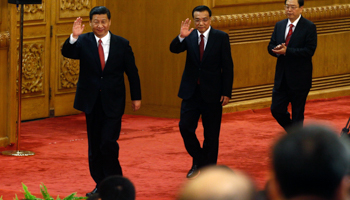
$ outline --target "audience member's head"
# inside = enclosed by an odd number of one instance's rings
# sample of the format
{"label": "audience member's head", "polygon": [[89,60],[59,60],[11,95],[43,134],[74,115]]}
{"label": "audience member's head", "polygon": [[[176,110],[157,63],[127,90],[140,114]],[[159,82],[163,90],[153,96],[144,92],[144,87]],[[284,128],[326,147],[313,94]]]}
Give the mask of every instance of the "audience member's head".
{"label": "audience member's head", "polygon": [[135,200],[135,190],[134,186],[130,180],[126,178],[121,176],[115,175],[116,176],[111,176],[102,181],[98,189],[101,200]]}
{"label": "audience member's head", "polygon": [[257,196],[256,200],[280,200],[282,199],[278,189],[277,189],[275,180],[273,179],[271,179],[267,181],[263,190],[261,190],[257,192]]}
{"label": "audience member's head", "polygon": [[318,125],[309,125],[307,126],[293,129],[287,134],[278,140],[273,149],[272,162],[274,174],[277,184],[281,192],[287,199],[304,196],[310,196],[325,199],[335,199],[341,192],[343,180],[347,173],[349,165],[349,154],[348,149],[334,131],[324,126]]}
{"label": "audience member's head", "polygon": [[233,170],[225,166],[210,166],[203,169],[198,177],[193,180],[189,180],[184,186],[182,190],[179,195],[178,200],[252,200],[255,198],[255,194],[256,190],[254,185],[250,178],[241,172]]}
{"label": "audience member's head", "polygon": [[93,194],[86,199],[88,200],[100,200],[99,194],[98,193],[94,193],[96,194]]}

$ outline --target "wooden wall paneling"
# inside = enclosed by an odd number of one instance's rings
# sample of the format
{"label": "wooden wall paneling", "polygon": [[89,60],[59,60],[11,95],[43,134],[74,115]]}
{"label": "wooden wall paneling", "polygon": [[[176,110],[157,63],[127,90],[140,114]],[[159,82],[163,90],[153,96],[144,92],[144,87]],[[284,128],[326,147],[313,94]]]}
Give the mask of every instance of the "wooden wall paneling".
{"label": "wooden wall paneling", "polygon": [[6,12],[4,13],[3,11],[7,11],[7,8],[4,6],[6,5],[4,0],[0,0],[0,17],[1,15],[0,22],[0,32],[3,31],[7,30],[5,28],[4,26],[3,28],[3,23],[2,21],[5,16],[6,16],[5,14]]}
{"label": "wooden wall paneling", "polygon": [[[6,107],[7,113],[4,117],[7,118],[1,121],[6,121],[6,135],[8,139],[8,144],[16,142],[17,116],[17,111],[18,105],[16,96],[17,86],[16,81],[18,57],[16,51],[17,53],[17,38],[19,34],[17,27],[17,10],[16,5],[12,4],[8,4],[7,9],[8,17],[6,23],[6,27],[8,27],[9,37],[9,48],[7,58],[8,56],[7,63],[7,83],[4,89],[7,93],[6,101]],[[0,0],[3,1],[5,0]]]}
{"label": "wooden wall paneling", "polygon": [[[177,117],[181,100],[176,96],[181,78],[185,60],[185,53],[178,55],[169,53],[169,43],[178,33],[180,21],[188,17],[192,19],[191,12],[196,5],[205,4],[211,6],[213,13],[213,27],[223,30],[230,34],[232,51],[235,67],[235,79],[233,87],[238,91],[233,91],[238,98],[231,100],[237,103],[243,101],[261,101],[259,105],[263,107],[267,106],[266,100],[262,101],[261,98],[270,98],[275,68],[275,59],[267,53],[267,46],[276,22],[285,18],[283,3],[271,0],[262,1],[217,1],[213,0],[199,1],[191,1],[189,6],[181,3],[166,1],[167,2],[155,1],[151,3],[138,0],[133,0],[130,4],[122,1],[106,2],[106,6],[112,10],[112,22],[111,31],[128,39],[134,51],[137,64],[141,78],[142,90],[143,95],[142,108],[137,114],[156,116]],[[331,5],[304,9],[307,18],[317,21],[322,21],[326,19],[333,19],[344,18],[347,14],[347,5],[337,6],[333,5],[337,1],[325,0],[311,0],[306,2],[305,7],[325,5]],[[234,2],[245,5],[225,5]],[[128,105],[125,113],[132,113]],[[256,90],[256,96],[247,97]],[[257,59],[247,59],[252,56]],[[152,21],[152,26],[147,25]],[[129,105],[131,100],[127,99]],[[173,9],[163,9],[169,7]],[[226,12],[230,15],[222,14]],[[254,38],[254,34],[259,36]]]}
{"label": "wooden wall paneling", "polygon": [[[254,0],[250,0],[249,4],[241,5],[230,5],[235,1],[221,0],[192,0],[184,4],[180,1],[165,1],[159,0],[151,1],[135,0],[125,1],[119,0],[111,1],[82,1],[80,7],[64,4],[62,0],[50,1],[44,0],[43,7],[26,6],[24,35],[26,45],[39,44],[43,45],[44,85],[44,97],[50,86],[53,92],[49,105],[50,109],[55,109],[55,116],[71,114],[78,111],[72,111],[72,103],[74,96],[74,86],[69,88],[63,85],[73,81],[65,82],[61,75],[65,73],[63,56],[61,57],[60,50],[63,40],[68,37],[71,32],[72,24],[76,17],[83,16],[87,31],[91,30],[88,24],[87,11],[96,5],[105,5],[112,11],[112,22],[111,31],[128,39],[134,52],[141,79],[143,97],[141,110],[135,113],[130,110],[130,97],[128,96],[126,113],[138,114],[161,117],[179,117],[180,101],[177,95],[186,56],[185,52],[178,55],[170,53],[169,46],[172,39],[178,34],[181,21],[187,18],[191,18],[191,11],[196,5],[205,4],[212,8],[213,14],[212,26],[229,33],[231,40],[232,54],[235,66],[234,97],[228,106],[224,108],[224,112],[230,112],[255,108],[269,107],[270,103],[275,64],[275,59],[267,54],[267,45],[275,23],[284,18],[283,3],[269,2],[264,2],[260,4]],[[342,44],[350,39],[349,30],[349,0],[309,0],[305,2],[304,16],[316,23],[319,35],[318,40],[318,46],[314,58],[314,70],[313,87],[308,98],[325,98],[350,94],[349,81],[349,66],[348,47]],[[0,130],[5,132],[0,132],[0,138],[7,138],[7,143],[16,142],[16,122],[17,116],[16,90],[17,66],[18,62],[19,14],[16,5],[8,4],[6,0],[0,0],[0,33],[8,31],[10,35],[7,56],[5,48],[0,50],[0,69],[1,75],[7,74],[7,85],[0,84],[1,89],[0,96],[1,113],[6,113],[0,123]],[[31,95],[35,98],[40,98],[39,93],[24,94],[24,101],[33,104],[29,100]],[[259,39],[253,39],[255,33],[259,33]],[[49,76],[49,87],[45,85]],[[247,59],[248,55],[256,59]],[[91,3],[89,9],[86,2]],[[46,74],[49,68],[50,74]],[[60,106],[57,102],[63,102]]]}
{"label": "wooden wall paneling", "polygon": [[[22,80],[22,120],[27,120],[31,119],[44,118],[49,116],[49,86],[50,54],[50,23],[49,18],[51,1],[43,0],[41,4],[24,4],[24,28],[23,33],[24,37],[23,46],[23,57]],[[20,9],[20,5],[17,10],[17,19],[19,22]],[[17,54],[20,52],[17,48]],[[19,33],[18,38],[19,40]]]}
{"label": "wooden wall paneling", "polygon": [[65,58],[61,54],[61,49],[64,42],[72,32],[73,23],[77,17],[82,17],[85,28],[84,32],[92,31],[89,24],[89,12],[96,4],[95,0],[80,1],[73,4],[66,1],[56,0],[52,8],[53,12],[51,14],[52,33],[51,42],[51,64],[50,81],[51,93],[50,108],[51,116],[60,116],[80,113],[80,111],[74,109],[73,105],[78,77],[79,69],[79,62],[77,61]]}
{"label": "wooden wall paneling", "polygon": [[[29,22],[34,21],[38,22],[45,23],[45,14],[44,14],[46,9],[45,6],[50,2],[46,0],[42,0],[42,4],[24,4],[24,21],[28,23]],[[19,23],[20,19],[20,6],[18,6],[18,11],[17,20]]]}
{"label": "wooden wall paneling", "polygon": [[52,51],[52,54],[55,54],[55,60],[52,60],[52,62],[55,62],[55,68],[53,69],[54,73],[53,72],[54,78],[52,79],[53,85],[52,83],[53,93],[52,104],[55,116],[60,116],[80,113],[80,111],[74,109],[73,106],[76,88],[77,83],[79,75],[79,61],[71,59],[66,58],[62,56],[61,51],[63,44],[68,37],[67,34],[62,35],[56,34],[55,38],[56,42],[55,43],[55,47],[56,51]]}
{"label": "wooden wall paneling", "polygon": [[[283,9],[284,1],[282,0],[210,0],[210,4],[214,15],[240,14],[245,13],[249,13],[269,11],[275,11]],[[350,2],[347,0],[306,0],[304,6],[305,8],[310,7],[325,6],[337,4],[344,4]]]}
{"label": "wooden wall paneling", "polygon": [[81,1],[77,1],[74,3],[67,1],[56,0],[57,3],[58,13],[57,13],[60,19],[75,18],[79,17],[77,16],[82,16],[82,17],[87,15],[93,6],[93,4],[92,0]]}
{"label": "wooden wall paneling", "polygon": [[142,97],[142,105],[140,110],[132,113],[130,101],[129,90],[127,93],[127,99],[126,113],[131,114],[138,114],[151,116],[172,117],[178,117],[180,112],[180,100],[177,95],[185,62],[186,52],[178,55],[170,53],[169,47],[170,43],[179,33],[181,22],[187,18],[192,18],[191,14],[192,10],[195,6],[208,2],[206,1],[194,0],[186,2],[185,4],[181,1],[169,1],[157,0],[151,1],[136,0],[126,1],[119,0],[115,1],[106,1],[106,6],[112,11],[112,20],[111,31],[115,34],[119,35],[128,39],[133,50],[141,79]]}
{"label": "wooden wall paneling", "polygon": [[[284,12],[282,10],[267,12],[214,16],[212,25],[229,33],[235,67],[235,78],[232,95],[233,97],[228,105],[224,108],[224,112],[229,112],[246,109],[249,105],[252,108],[259,108],[269,106],[273,84],[276,59],[269,55],[266,50],[275,23],[285,18]],[[313,76],[313,87],[310,92],[309,99],[330,97],[350,94],[350,74],[349,57],[346,55],[350,48],[346,45],[338,45],[343,41],[348,41],[350,36],[350,4],[344,4],[338,5],[315,7],[304,9],[303,16],[315,22],[318,32],[318,47],[313,58],[314,69]],[[247,59],[247,57],[254,57],[254,59]],[[259,49],[259,53],[254,52]]]}
{"label": "wooden wall paneling", "polygon": [[2,22],[3,15],[3,11],[7,11],[3,0],[0,0],[0,17],[1,15],[0,24],[0,116],[2,116],[0,119],[0,146],[4,146],[8,141],[7,132],[6,128],[7,128],[6,118],[7,108],[6,103],[7,105],[6,90],[7,70],[5,66],[7,66],[7,58],[8,44],[5,43],[9,43],[5,38],[5,32],[3,31],[7,30],[3,28],[4,24]]}
{"label": "wooden wall paneling", "polygon": [[[48,73],[49,71],[47,63],[48,63],[48,59],[47,53],[49,52],[46,48],[45,50],[46,44],[45,37],[40,38],[35,38],[31,39],[27,38],[26,39],[23,44],[23,56],[22,79],[22,120],[30,119],[34,119],[39,118],[48,117],[48,100],[49,96],[48,81]],[[37,30],[35,27],[33,30]]]}
{"label": "wooden wall paneling", "polygon": [[220,7],[232,6],[243,5],[253,5],[262,4],[277,3],[281,3],[281,0],[212,0],[213,6],[213,8]]}
{"label": "wooden wall paneling", "polygon": [[7,134],[8,123],[7,112],[9,112],[8,107],[8,97],[7,93],[8,81],[8,73],[7,60],[9,44],[9,36],[10,36],[9,32],[1,32],[0,30],[0,114],[1,118],[0,123],[0,147],[2,146],[6,146],[9,142],[9,138]]}

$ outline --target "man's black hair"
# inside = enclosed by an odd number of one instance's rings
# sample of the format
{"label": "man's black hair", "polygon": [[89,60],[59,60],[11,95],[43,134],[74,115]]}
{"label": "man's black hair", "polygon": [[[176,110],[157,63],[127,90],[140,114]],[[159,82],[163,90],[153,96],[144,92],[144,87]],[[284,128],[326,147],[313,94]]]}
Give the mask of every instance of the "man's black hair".
{"label": "man's black hair", "polygon": [[108,177],[102,181],[98,189],[99,197],[100,195],[101,200],[135,200],[135,188],[131,181],[128,179],[122,176],[116,175]]}
{"label": "man's black hair", "polygon": [[192,12],[192,16],[194,19],[194,12],[198,11],[199,12],[208,11],[209,15],[210,18],[212,14],[212,13],[209,7],[208,7],[204,5],[200,5],[200,6],[195,7]]}
{"label": "man's black hair", "polygon": [[349,153],[348,149],[334,131],[326,127],[318,125],[310,125],[303,128],[292,129],[288,134],[283,136],[276,144],[273,149],[273,168],[275,176],[283,194],[287,199],[302,195],[311,195],[329,199],[333,198],[349,168]]}
{"label": "man's black hair", "polygon": [[89,15],[90,19],[91,22],[93,15],[98,14],[98,15],[103,14],[107,14],[108,19],[111,19],[111,14],[109,10],[109,9],[104,6],[97,6],[93,8],[92,8]]}
{"label": "man's black hair", "polygon": [[[299,7],[305,6],[304,5],[304,0],[298,0]],[[285,5],[287,1],[288,0],[285,0]]]}

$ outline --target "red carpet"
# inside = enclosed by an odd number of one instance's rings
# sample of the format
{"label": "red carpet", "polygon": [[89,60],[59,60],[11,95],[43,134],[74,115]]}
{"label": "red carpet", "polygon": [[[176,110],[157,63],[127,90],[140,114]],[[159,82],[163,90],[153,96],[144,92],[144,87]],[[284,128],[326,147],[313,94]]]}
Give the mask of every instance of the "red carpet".
{"label": "red carpet", "polygon": [[[62,198],[76,191],[78,196],[83,196],[94,187],[94,183],[89,174],[87,158],[87,145],[85,121],[84,114],[60,117],[22,123],[21,144],[20,150],[27,150],[35,152],[36,156],[24,157],[12,157],[0,155],[1,168],[0,173],[0,195],[5,200],[13,199],[17,195],[23,198],[21,182],[25,184],[34,195],[42,199],[39,186],[43,182],[47,187],[49,192],[56,200],[57,194]],[[121,134],[119,142],[121,150],[120,159],[124,174],[135,184],[137,195],[137,200],[148,200],[152,199],[167,200],[174,199],[181,184],[186,180],[185,176],[191,165],[191,159],[186,153],[183,142],[178,130],[178,119],[170,119],[140,116],[124,115]],[[259,188],[263,187],[269,175],[269,154],[271,146],[282,130],[272,117],[268,108],[256,110],[250,110],[223,115],[218,164],[224,164],[230,167],[243,170],[253,178]],[[350,96],[337,98],[307,101],[305,117],[307,123],[317,120],[332,126],[340,133],[350,116]],[[198,134],[202,139],[202,127],[199,126]],[[0,148],[0,151],[14,149],[14,147]]]}

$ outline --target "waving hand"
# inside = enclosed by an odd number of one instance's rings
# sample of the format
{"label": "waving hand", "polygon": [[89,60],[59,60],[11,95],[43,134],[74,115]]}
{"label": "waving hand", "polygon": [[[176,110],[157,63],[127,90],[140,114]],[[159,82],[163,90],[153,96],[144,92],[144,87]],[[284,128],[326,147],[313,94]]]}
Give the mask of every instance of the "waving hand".
{"label": "waving hand", "polygon": [[191,20],[190,21],[188,17],[185,21],[182,21],[181,26],[180,33],[180,37],[183,38],[187,37],[194,29],[195,28],[191,28],[190,30]]}
{"label": "waving hand", "polygon": [[82,24],[82,18],[80,17],[78,17],[74,22],[72,30],[73,36],[73,38],[77,39],[79,36],[80,35],[83,33],[85,26],[86,25]]}

